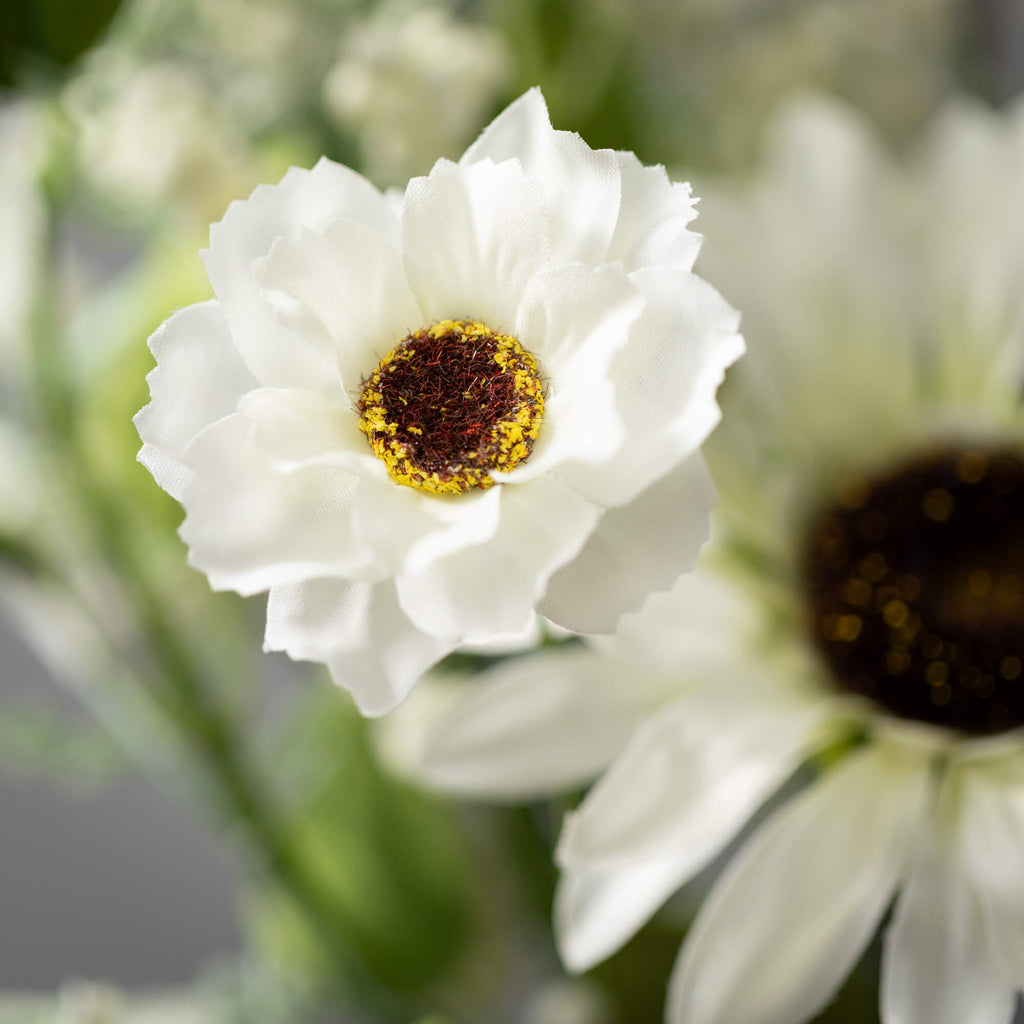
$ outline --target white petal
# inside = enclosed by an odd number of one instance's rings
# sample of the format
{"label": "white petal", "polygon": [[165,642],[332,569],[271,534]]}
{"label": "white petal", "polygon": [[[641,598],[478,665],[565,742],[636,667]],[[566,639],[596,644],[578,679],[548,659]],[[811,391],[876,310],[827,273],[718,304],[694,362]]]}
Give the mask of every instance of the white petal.
{"label": "white petal", "polygon": [[312,575],[349,574],[366,570],[369,555],[357,542],[351,530],[350,505],[359,478],[339,467],[319,466],[287,472],[275,471],[263,450],[254,443],[247,421],[234,414],[205,429],[184,454],[193,475],[181,497],[188,514],[179,532],[190,548],[190,562],[208,575],[212,587],[250,594]]}
{"label": "white petal", "polygon": [[524,176],[521,167],[512,160],[495,166],[490,161],[465,167],[439,160],[428,177],[412,179],[406,191],[403,221],[403,244],[408,278],[420,307],[429,322],[451,319],[477,319],[495,330],[514,334],[516,312],[527,284],[547,258],[547,240],[542,194],[537,184]]}
{"label": "white petal", "polygon": [[627,342],[631,325],[642,310],[643,298],[620,268],[613,266],[591,268],[575,265],[542,272],[535,277],[524,299],[515,332],[521,343],[537,357],[541,376],[549,383],[541,432],[529,459],[510,473],[496,475],[499,479],[524,481],[542,475],[568,459],[601,465],[621,449],[625,433],[615,407],[616,395],[607,370],[616,351]]}
{"label": "white petal", "polygon": [[619,218],[607,257],[611,261],[620,260],[629,272],[642,267],[671,266],[684,270],[691,270],[699,252],[702,237],[687,227],[697,214],[696,203],[689,184],[671,182],[663,166],[643,166],[633,153],[620,152],[615,154],[619,163],[622,185],[622,198]]}
{"label": "white petal", "polygon": [[211,301],[187,307],[171,316],[149,339],[149,345],[158,365],[147,377],[152,401],[135,416],[134,422],[144,443],[138,457],[163,489],[179,500],[192,473],[182,460],[185,448],[204,427],[235,411],[239,398],[256,384],[235,348],[219,305]]}
{"label": "white petal", "polygon": [[691,875],[691,858],[686,854],[673,853],[610,871],[564,870],[556,890],[554,913],[556,939],[560,956],[567,969],[573,972],[586,971],[620,949]]}
{"label": "white petal", "polygon": [[962,819],[963,870],[969,873],[976,890],[983,895],[990,912],[995,941],[1003,963],[1019,987],[1024,985],[1024,807],[1024,759],[1019,754],[960,771]]}
{"label": "white petal", "polygon": [[341,395],[341,405],[312,392],[294,389],[256,388],[239,400],[238,409],[249,425],[254,442],[263,450],[277,469],[290,470],[313,466],[336,466],[374,476],[386,477],[384,465],[369,448],[366,437],[359,429],[357,416]]}
{"label": "white petal", "polygon": [[297,237],[277,239],[270,253],[256,264],[255,272],[279,318],[306,337],[319,337],[337,361],[343,384],[351,396],[356,397],[364,378],[370,375],[384,355],[413,330],[426,325],[407,282],[401,253],[396,245],[376,231],[352,220],[335,220],[321,234],[303,230]]}
{"label": "white petal", "polygon": [[558,860],[563,867],[616,869],[673,853],[690,858],[690,873],[696,873],[721,849],[762,802],[775,791],[807,755],[811,733],[821,716],[819,708],[753,695],[739,700],[735,694],[703,693],[676,702],[638,729],[626,750],[567,821],[558,849]]}
{"label": "white petal", "polygon": [[985,901],[973,883],[959,834],[964,824],[958,820],[958,797],[955,784],[944,789],[932,827],[922,841],[922,849],[898,903],[894,919],[886,937],[882,995],[882,1016],[885,1024],[1007,1024],[1011,1019],[1015,1000],[1014,985],[994,951],[989,937]]}
{"label": "white petal", "polygon": [[623,613],[638,609],[652,592],[669,590],[681,574],[694,568],[699,551],[710,534],[710,513],[717,496],[703,460],[698,452],[646,490],[628,505],[607,511],[577,557],[553,575],[538,611],[556,623],[580,633],[610,632]]}
{"label": "white petal", "polygon": [[294,659],[326,662],[335,682],[349,691],[365,716],[385,715],[403,701],[421,674],[455,648],[453,642],[427,636],[415,628],[399,607],[392,582],[370,584],[334,579],[310,579],[272,588],[268,602],[265,649],[286,651]]}
{"label": "white petal", "polygon": [[496,162],[518,159],[527,174],[539,179],[544,188],[552,259],[565,262],[576,261],[597,264],[616,258],[608,255],[618,216],[622,186],[616,154],[609,150],[591,150],[576,133],[552,130],[543,97],[538,89],[532,89],[507,107],[484,131],[462,158],[461,163],[465,165],[489,158]]}
{"label": "white petal", "polygon": [[615,356],[608,374],[615,388],[616,409],[627,434],[616,456],[600,464],[567,467],[561,475],[581,493],[607,507],[627,503],[680,460],[700,446],[717,423],[720,415],[715,395],[727,369],[744,351],[743,340],[737,332],[738,315],[711,286],[696,276],[667,268],[640,271],[630,277],[648,299],[642,313],[631,327],[628,342]]}
{"label": "white petal", "polygon": [[259,186],[247,200],[232,203],[221,222],[210,227],[210,248],[202,253],[209,277],[222,306],[236,344],[251,371],[263,383],[274,386],[294,386],[329,392],[337,387],[332,361],[319,345],[281,325],[265,303],[253,270],[255,261],[268,254],[277,238],[297,236],[303,228],[318,232],[336,218],[354,219],[397,241],[398,225],[386,201],[368,181],[347,168],[323,158],[311,172],[292,168],[277,186]]}
{"label": "white petal", "polygon": [[424,630],[438,636],[457,636],[470,642],[523,630],[552,573],[576,555],[597,521],[597,510],[549,475],[522,485],[501,486],[501,519],[493,539],[435,560],[423,572],[403,574],[397,580],[400,601],[408,616]]}
{"label": "white petal", "polygon": [[922,753],[879,745],[853,755],[768,820],[740,852],[713,889],[692,928],[670,982],[666,1014],[667,1024],[794,1024],[810,1019],[832,996],[870,938],[889,903],[912,840],[921,825],[929,797],[928,762]]}
{"label": "white petal", "polygon": [[473,491],[453,498],[442,498],[396,483],[386,475],[364,479],[356,496],[354,523],[357,534],[374,552],[380,565],[393,573],[422,573],[437,559],[471,546],[483,544],[493,538],[498,528],[501,514],[501,490],[497,488]]}
{"label": "white petal", "polygon": [[459,796],[518,801],[530,800],[579,787],[592,779],[622,750],[640,714],[642,687],[631,687],[623,677],[628,668],[598,657],[580,646],[509,659],[461,686],[459,698],[449,702],[446,712],[430,724],[429,733],[422,739],[414,774],[428,785]]}

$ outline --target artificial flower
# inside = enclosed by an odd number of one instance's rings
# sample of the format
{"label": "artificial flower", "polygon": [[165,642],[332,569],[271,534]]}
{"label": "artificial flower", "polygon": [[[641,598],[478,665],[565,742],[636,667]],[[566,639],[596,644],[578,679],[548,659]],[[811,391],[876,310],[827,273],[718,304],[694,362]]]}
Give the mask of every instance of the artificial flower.
{"label": "artificial flower", "polygon": [[[1024,182],[1024,107],[1004,116],[957,105],[942,118],[918,157],[895,165],[854,115],[822,101],[795,104],[775,127],[768,166],[746,191],[711,193],[706,271],[745,312],[750,353],[724,389],[722,424],[704,448],[721,497],[713,538],[695,572],[622,621],[615,636],[583,651],[542,653],[502,666],[504,694],[492,684],[461,695],[452,688],[415,752],[413,769],[435,786],[464,791],[464,760],[496,796],[509,796],[510,743],[526,749],[533,765],[554,762],[549,789],[565,787],[561,765],[575,756],[580,778],[615,741],[586,763],[586,739],[566,723],[610,716],[616,698],[639,724],[564,828],[557,854],[563,873],[556,901],[556,928],[564,962],[584,971],[617,950],[677,889],[722,855],[760,808],[764,815],[714,884],[687,937],[668,987],[668,1024],[800,1024],[829,1002],[896,900],[885,934],[881,1011],[884,1024],[1008,1024],[1024,977],[1024,415],[1020,400],[1024,357]],[[554,725],[498,724],[519,675],[538,693],[548,684],[568,697]],[[660,691],[660,707],[643,711],[638,690]],[[545,779],[533,775],[526,796],[543,792]]]}
{"label": "artificial flower", "polygon": [[443,159],[399,194],[382,194],[357,173],[325,159],[230,207],[203,255],[217,299],[175,313],[150,340],[158,365],[150,376],[151,402],[138,416],[142,462],[187,511],[181,534],[214,588],[269,593],[265,646],[325,664],[367,714],[382,714],[401,702],[422,672],[462,643],[481,643],[533,629],[536,613],[580,632],[609,632],[622,614],[691,565],[706,534],[713,492],[697,449],[717,421],[716,387],[742,348],[734,312],[692,269],[700,239],[687,228],[694,214],[690,190],[629,154],[590,149],[576,134],[552,130],[541,94],[531,90],[496,119],[456,164]]}

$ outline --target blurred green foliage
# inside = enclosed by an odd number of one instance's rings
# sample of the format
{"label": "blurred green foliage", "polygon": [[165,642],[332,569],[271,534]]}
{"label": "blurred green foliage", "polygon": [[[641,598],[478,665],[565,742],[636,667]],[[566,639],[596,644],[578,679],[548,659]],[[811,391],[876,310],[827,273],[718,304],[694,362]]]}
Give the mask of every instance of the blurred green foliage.
{"label": "blurred green foliage", "polygon": [[5,0],[0,7],[0,85],[10,86],[34,76],[67,68],[95,43],[112,21],[121,5],[121,0]]}

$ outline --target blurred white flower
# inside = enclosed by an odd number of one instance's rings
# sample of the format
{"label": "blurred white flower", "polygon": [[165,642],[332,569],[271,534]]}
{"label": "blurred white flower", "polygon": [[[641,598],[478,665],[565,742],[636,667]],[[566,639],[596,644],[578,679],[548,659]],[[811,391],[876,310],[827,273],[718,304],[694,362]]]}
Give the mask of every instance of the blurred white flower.
{"label": "blurred white flower", "polygon": [[458,152],[478,130],[511,76],[511,58],[501,36],[490,28],[460,20],[444,8],[399,2],[380,7],[357,23],[344,35],[338,60],[324,82],[324,99],[328,112],[338,124],[358,138],[367,175],[387,185],[424,172],[437,158]]}
{"label": "blurred white flower", "polygon": [[[618,671],[620,689],[632,695],[641,679],[663,687],[662,707],[646,719],[565,827],[557,855],[563,869],[555,921],[563,958],[574,971],[587,969],[620,948],[673,892],[721,854],[752,816],[808,758],[819,768],[812,783],[768,814],[718,880],[690,931],[670,983],[666,1019],[671,1024],[797,1024],[814,1016],[835,993],[901,889],[886,937],[881,1011],[885,1024],[1008,1024],[1024,977],[1024,447],[1024,178],[1024,106],[1003,117],[968,107],[951,108],[910,166],[893,166],[853,115],[821,102],[792,107],[776,127],[766,170],[747,192],[707,199],[707,271],[746,312],[750,353],[724,389],[724,421],[704,449],[721,496],[715,535],[697,571],[623,620],[615,637],[597,650],[535,655],[503,670],[562,687]],[[439,732],[469,709],[491,729],[478,737],[476,772],[497,771],[492,791],[504,797],[508,742],[534,743],[533,762],[586,755],[586,736],[537,732],[524,741],[515,713],[503,728],[499,700],[484,714],[488,688],[448,697]],[[475,738],[464,731],[453,757],[441,736],[420,736],[435,786]],[[559,722],[596,716],[608,702],[605,682],[559,711]]]}
{"label": "blurred white flower", "polygon": [[367,714],[382,714],[400,702],[423,671],[461,643],[480,643],[529,630],[536,610],[570,629],[602,633],[653,589],[664,588],[692,563],[705,537],[713,493],[696,449],[719,418],[714,394],[726,367],[742,352],[735,314],[691,269],[700,240],[686,227],[693,216],[691,192],[629,154],[590,150],[576,134],[552,130],[541,94],[533,90],[507,109],[456,164],[442,161],[394,200],[345,167],[323,160],[311,171],[292,170],[278,186],[260,188],[213,227],[205,262],[218,299],[176,313],[150,340],[159,365],[150,376],[152,402],[136,418],[144,446],[139,458],[188,511],[181,533],[212,585],[249,594],[270,589],[266,647],[326,663]]}
{"label": "blurred white flower", "polygon": [[720,544],[685,592],[653,601],[629,626],[657,644],[667,618],[689,615],[697,586],[727,587],[740,610],[720,626],[736,648],[716,666],[681,649],[675,661],[679,678],[705,684],[648,721],[568,824],[558,851],[563,870],[556,922],[566,963],[582,970],[617,949],[672,891],[712,860],[802,760],[837,743],[815,783],[770,815],[718,880],[688,936],[670,984],[666,1020],[691,1024],[788,1024],[809,1019],[832,997],[903,886],[886,938],[882,1006],[884,1024],[1008,1023],[1023,974],[1024,692],[1020,688],[1024,628],[1024,413],[1020,407],[1024,349],[1024,187],[1018,171],[1024,148],[1024,110],[1002,119],[979,110],[956,108],[941,122],[920,160],[902,172],[889,164],[851,114],[807,103],[781,119],[766,175],[742,198],[710,204],[713,244],[706,267],[749,312],[750,361],[736,376],[708,457],[722,492]]}
{"label": "blurred white flower", "polygon": [[145,64],[115,50],[98,52],[85,72],[70,82],[63,99],[76,132],[77,162],[85,178],[113,205],[134,212],[152,213],[168,202],[184,202],[206,221],[230,201],[252,188],[254,175],[248,142],[200,78],[184,64],[170,60]]}

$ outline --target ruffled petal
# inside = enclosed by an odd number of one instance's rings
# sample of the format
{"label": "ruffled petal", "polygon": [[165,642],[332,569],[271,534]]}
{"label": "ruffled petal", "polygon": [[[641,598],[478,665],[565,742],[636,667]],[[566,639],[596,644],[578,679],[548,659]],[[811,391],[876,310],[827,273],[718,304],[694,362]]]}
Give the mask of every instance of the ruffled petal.
{"label": "ruffled petal", "polygon": [[621,177],[622,197],[619,217],[608,253],[608,260],[622,262],[629,272],[643,267],[668,266],[691,271],[699,251],[703,237],[687,227],[697,215],[696,202],[689,184],[671,182],[663,166],[644,166],[633,153],[618,151],[617,156]]}
{"label": "ruffled petal", "polygon": [[511,104],[489,125],[462,158],[461,163],[466,166],[487,159],[497,162],[518,159],[528,175],[538,179],[544,188],[552,260],[559,262],[581,261],[594,265],[609,261],[609,246],[615,232],[622,190],[618,158],[611,150],[592,150],[576,133],[553,130],[541,91],[535,87]]}
{"label": "ruffled petal", "polygon": [[739,316],[710,285],[694,275],[662,268],[637,272],[630,278],[646,295],[646,305],[630,330],[628,342],[616,353],[608,375],[615,390],[615,406],[626,435],[615,456],[600,464],[569,466],[560,472],[583,495],[607,507],[627,503],[705,441],[721,416],[715,395],[728,367],[744,352],[744,343],[737,331]]}
{"label": "ruffled petal", "polygon": [[265,452],[275,469],[288,471],[315,466],[336,466],[375,477],[386,478],[386,468],[368,447],[365,435],[359,430],[357,416],[342,397],[343,405],[312,392],[294,389],[256,388],[238,402],[239,413],[249,424],[253,441]]}
{"label": "ruffled petal", "polygon": [[149,339],[149,346],[158,364],[147,376],[151,400],[133,419],[143,443],[138,458],[164,490],[180,501],[192,472],[183,460],[185,450],[194,437],[208,425],[234,412],[240,397],[257,384],[237,352],[218,302],[210,301],[189,306],[170,317]]}
{"label": "ruffled petal", "polygon": [[832,996],[870,938],[889,903],[912,841],[923,823],[930,797],[928,756],[922,752],[877,744],[851,757],[770,818],[746,844],[712,890],[690,932],[672,976],[666,1010],[667,1024],[789,1024],[810,1019]]}
{"label": "ruffled petal", "polygon": [[556,890],[554,912],[555,933],[560,957],[568,970],[577,973],[588,970],[621,948],[659,908],[692,875],[692,860],[688,854],[671,853],[612,871],[592,871],[572,869],[564,871]]}
{"label": "ruffled petal", "polygon": [[548,386],[541,432],[529,459],[508,473],[495,475],[499,480],[522,481],[535,478],[568,460],[601,465],[620,451],[625,433],[615,407],[616,395],[607,370],[616,351],[628,341],[630,326],[640,313],[644,299],[619,267],[589,268],[577,265],[542,272],[533,280],[521,308],[516,330],[517,338],[537,357],[541,374]]}
{"label": "ruffled petal", "polygon": [[193,474],[181,498],[188,514],[179,532],[190,549],[190,563],[205,573],[215,589],[232,589],[246,595],[314,575],[357,575],[369,570],[369,553],[358,543],[352,531],[350,509],[358,477],[338,467],[313,467],[287,472],[276,471],[261,448],[253,440],[249,423],[238,414],[222,419],[202,432],[186,450],[185,459]]}
{"label": "ruffled petal", "polygon": [[371,584],[335,579],[316,578],[272,588],[268,602],[265,650],[287,652],[293,659],[326,662],[334,681],[351,693],[362,714],[373,716],[385,715],[403,701],[421,674],[455,648],[455,642],[423,634],[410,622],[399,607],[392,581]]}
{"label": "ruffled petal", "polygon": [[624,685],[626,667],[609,662],[578,646],[509,659],[458,687],[455,696],[451,680],[439,680],[446,699],[444,711],[424,722],[412,701],[398,714],[408,721],[394,723],[415,750],[414,759],[406,759],[406,771],[423,784],[464,797],[522,802],[577,788],[593,779],[623,748],[641,712],[643,688]]}
{"label": "ruffled petal", "polygon": [[[894,919],[886,937],[881,1004],[883,1021],[888,1024],[1004,1024],[1011,1020],[1015,999],[1014,984],[991,945],[985,900],[973,883],[971,867],[965,864],[956,784],[945,786],[931,827],[896,908]],[[1016,846],[1013,855],[1019,859],[1020,851]]]}
{"label": "ruffled petal", "polygon": [[336,360],[343,386],[356,399],[363,380],[373,372],[383,355],[414,330],[426,325],[406,279],[400,248],[378,232],[352,220],[335,220],[322,232],[302,231],[297,237],[277,239],[270,253],[256,264],[255,273],[264,290],[267,301],[284,323],[305,337],[317,339]]}
{"label": "ruffled petal", "polygon": [[486,543],[466,548],[435,560],[423,572],[402,574],[396,579],[401,607],[420,628],[437,636],[456,635],[468,642],[478,642],[497,634],[522,632],[552,573],[576,555],[597,521],[598,511],[550,475],[522,485],[501,487],[500,523],[494,537]]}
{"label": "ruffled petal", "polygon": [[637,610],[651,593],[670,589],[682,573],[690,571],[710,533],[710,513],[717,496],[703,460],[698,452],[626,505],[607,511],[577,557],[553,575],[538,611],[563,627],[582,633],[610,632],[624,613]]}
{"label": "ruffled petal", "polygon": [[383,196],[358,173],[324,158],[310,171],[292,168],[277,186],[259,186],[247,200],[232,203],[222,220],[210,228],[210,248],[202,253],[211,283],[222,306],[236,344],[250,370],[262,383],[273,386],[296,386],[329,393],[338,387],[331,355],[318,344],[282,324],[267,306],[254,273],[254,263],[268,254],[277,238],[294,238],[303,228],[320,232],[336,217],[359,221],[397,243],[398,223]]}
{"label": "ruffled petal", "polygon": [[488,161],[466,167],[439,160],[428,177],[412,179],[406,191],[403,221],[403,246],[408,279],[420,307],[429,323],[449,319],[475,319],[498,331],[514,334],[517,311],[525,288],[547,258],[547,236],[542,193],[537,183],[526,177],[518,163],[511,161],[496,165]]}

